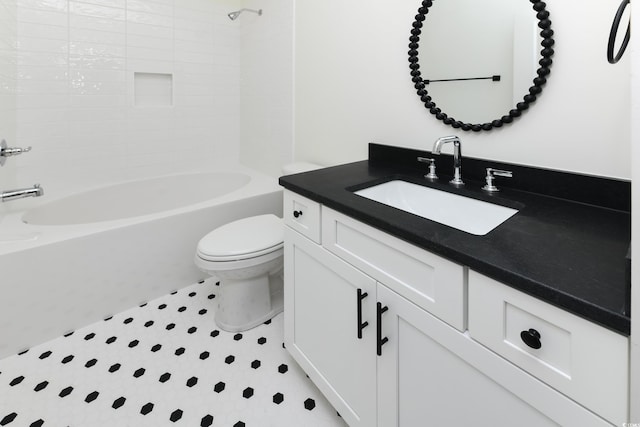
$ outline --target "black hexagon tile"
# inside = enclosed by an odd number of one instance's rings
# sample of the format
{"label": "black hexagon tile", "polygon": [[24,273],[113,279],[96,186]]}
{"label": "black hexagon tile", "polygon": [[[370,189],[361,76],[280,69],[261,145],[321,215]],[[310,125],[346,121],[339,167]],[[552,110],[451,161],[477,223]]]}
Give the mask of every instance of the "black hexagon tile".
{"label": "black hexagon tile", "polygon": [[67,388],[62,389],[58,395],[61,398],[63,398],[67,396],[73,392],[73,387],[71,386],[65,387]]}
{"label": "black hexagon tile", "polygon": [[342,427],[346,425],[289,355],[283,345],[283,316],[279,315],[248,331],[227,332],[217,327],[214,320],[221,288],[212,280],[207,280],[99,321],[71,333],[0,361],[0,427],[64,425],[101,427],[114,425],[193,426],[208,427],[217,425],[238,427],[318,425],[330,427]]}
{"label": "black hexagon tile", "polygon": [[183,411],[181,409],[177,409],[171,413],[170,420],[175,423],[181,419],[183,415]]}
{"label": "black hexagon tile", "polygon": [[12,412],[0,420],[0,426],[4,426],[9,424],[11,423],[17,418],[18,414],[14,412]]}
{"label": "black hexagon tile", "polygon": [[98,395],[99,397],[99,392],[95,391],[93,391],[86,396],[84,400],[86,403],[90,403],[97,399]]}
{"label": "black hexagon tile", "polygon": [[248,387],[244,389],[242,394],[244,398],[248,399],[252,397],[254,393],[254,389],[252,387]]}
{"label": "black hexagon tile", "polygon": [[24,376],[19,376],[15,378],[8,384],[12,387],[17,385],[21,383],[25,378]]}
{"label": "black hexagon tile", "polygon": [[141,408],[140,412],[142,415],[146,415],[150,413],[153,409],[154,408],[154,404],[150,402],[148,403],[147,403]]}
{"label": "black hexagon tile", "polygon": [[118,409],[124,405],[126,401],[126,398],[121,396],[122,397],[120,397],[113,401],[112,406],[113,409]]}
{"label": "black hexagon tile", "polygon": [[224,382],[218,382],[214,387],[214,391],[217,393],[219,393],[223,391],[225,389],[226,385]]}
{"label": "black hexagon tile", "polygon": [[45,389],[48,385],[49,384],[48,381],[44,381],[40,383],[35,386],[34,391],[38,392]]}
{"label": "black hexagon tile", "polygon": [[279,393],[274,394],[273,397],[273,403],[278,404],[278,405],[284,401],[284,396],[283,394],[278,392]]}
{"label": "black hexagon tile", "polygon": [[315,407],[316,406],[315,401],[314,399],[309,398],[304,401],[304,407],[308,410],[313,410]]}
{"label": "black hexagon tile", "polygon": [[214,418],[212,415],[208,414],[202,418],[200,423],[200,427],[210,427],[213,423]]}

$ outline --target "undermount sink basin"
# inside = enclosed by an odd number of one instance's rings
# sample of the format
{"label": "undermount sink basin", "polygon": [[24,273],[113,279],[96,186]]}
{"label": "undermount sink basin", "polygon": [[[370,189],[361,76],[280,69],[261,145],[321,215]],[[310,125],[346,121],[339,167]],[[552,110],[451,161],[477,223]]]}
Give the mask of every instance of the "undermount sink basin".
{"label": "undermount sink basin", "polygon": [[358,195],[451,227],[476,235],[485,235],[518,212],[518,210],[470,198],[399,180],[386,182],[353,192]]}

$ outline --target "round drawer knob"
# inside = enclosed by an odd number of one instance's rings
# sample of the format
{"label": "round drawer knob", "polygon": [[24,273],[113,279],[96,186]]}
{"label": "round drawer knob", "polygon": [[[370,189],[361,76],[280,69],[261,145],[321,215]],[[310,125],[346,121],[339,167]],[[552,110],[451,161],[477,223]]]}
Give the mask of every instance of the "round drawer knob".
{"label": "round drawer knob", "polygon": [[533,329],[529,329],[528,331],[522,331],[520,334],[522,341],[528,346],[534,349],[540,349],[542,345],[540,340],[541,336],[537,330]]}
{"label": "round drawer knob", "polygon": [[298,211],[293,211],[293,216],[296,218],[300,217],[303,213],[301,210],[296,210]]}

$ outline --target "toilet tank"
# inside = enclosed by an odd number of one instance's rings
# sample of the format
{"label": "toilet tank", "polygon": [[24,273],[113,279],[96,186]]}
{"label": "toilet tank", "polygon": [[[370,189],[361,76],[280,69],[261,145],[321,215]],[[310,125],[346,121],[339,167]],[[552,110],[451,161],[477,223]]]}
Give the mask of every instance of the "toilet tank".
{"label": "toilet tank", "polygon": [[282,171],[284,175],[288,175],[292,174],[305,172],[323,168],[324,166],[308,162],[295,162],[293,163],[287,164],[283,166]]}

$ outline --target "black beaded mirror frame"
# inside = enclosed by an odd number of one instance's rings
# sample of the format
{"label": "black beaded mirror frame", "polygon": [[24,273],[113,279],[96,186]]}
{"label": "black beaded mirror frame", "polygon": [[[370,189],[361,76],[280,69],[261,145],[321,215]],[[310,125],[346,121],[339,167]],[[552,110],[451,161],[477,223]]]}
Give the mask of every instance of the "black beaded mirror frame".
{"label": "black beaded mirror frame", "polygon": [[500,127],[506,123],[510,123],[528,109],[530,104],[534,102],[540,94],[549,74],[552,62],[554,39],[548,12],[545,3],[535,0],[529,0],[533,5],[533,9],[537,12],[538,26],[541,30],[540,34],[542,38],[541,44],[543,48],[540,53],[542,58],[538,62],[540,66],[537,70],[537,75],[533,80],[533,85],[529,89],[529,93],[525,95],[522,102],[517,103],[516,107],[501,118],[482,124],[472,124],[459,121],[449,116],[438,108],[426,89],[426,82],[422,79],[418,59],[418,51],[422,25],[433,2],[432,0],[424,0],[412,25],[409,48],[409,58],[412,80],[418,95],[428,110],[439,120],[452,127],[466,131],[488,131],[496,127]]}

